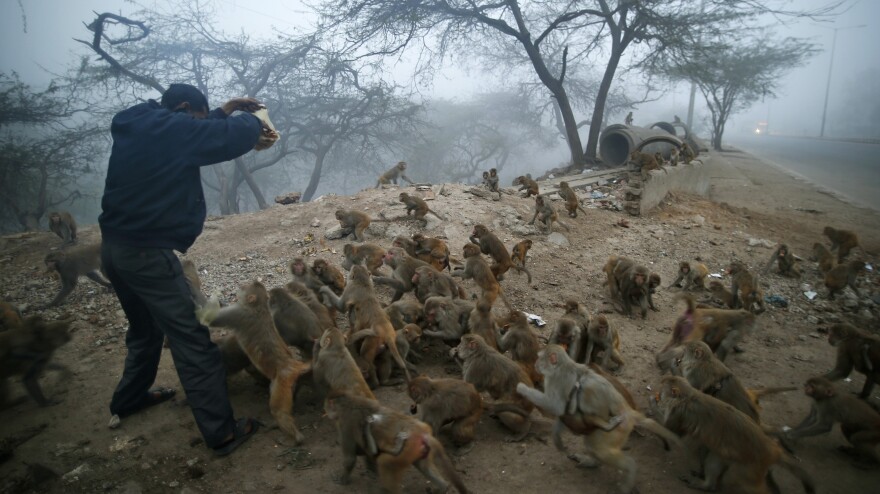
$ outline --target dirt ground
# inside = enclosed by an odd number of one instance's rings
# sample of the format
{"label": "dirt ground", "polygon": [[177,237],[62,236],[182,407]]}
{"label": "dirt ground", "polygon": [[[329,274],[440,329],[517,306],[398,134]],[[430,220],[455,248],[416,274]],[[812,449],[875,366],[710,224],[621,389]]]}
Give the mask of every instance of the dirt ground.
{"label": "dirt ground", "polygon": [[[801,281],[768,274],[760,278],[767,295],[780,295],[791,303],[786,309],[771,307],[759,317],[759,328],[727,362],[747,387],[794,386],[832,367],[833,353],[822,332],[832,323],[844,320],[876,332],[880,291],[875,270],[861,277],[862,299],[851,293],[828,302],[814,262],[807,261],[813,242],[827,242],[820,232],[826,224],[859,231],[865,251],[855,253],[876,267],[880,229],[880,214],[850,205],[808,183],[734,150],[706,159],[712,178],[711,197],[672,196],[650,215],[634,218],[619,212],[593,209],[575,219],[563,219],[572,227],[567,246],[559,246],[536,234],[528,265],[535,279],[531,287],[521,275],[509,274],[502,285],[516,308],[542,316],[549,324],[536,330],[545,337],[560,314],[559,302],[573,296],[593,313],[603,311],[620,332],[626,366],[620,378],[642,405],[661,379],[653,359],[682,308],[674,302],[677,289],[661,289],[656,296],[659,312],[650,312],[646,320],[627,318],[613,312],[603,291],[601,268],[609,254],[625,255],[647,265],[669,284],[680,260],[700,259],[716,274],[732,259],[744,260],[753,270],[761,270],[773,251],[765,246],[748,246],[751,238],[786,242],[804,261]],[[41,380],[46,393],[63,403],[40,409],[31,399],[0,412],[0,444],[15,454],[0,464],[0,492],[222,493],[283,491],[325,493],[378,492],[360,461],[349,486],[335,485],[329,475],[342,464],[334,429],[307,387],[299,394],[294,413],[307,441],[296,448],[274,424],[268,409],[268,392],[245,373],[229,377],[230,394],[237,416],[256,416],[268,426],[228,458],[215,459],[201,441],[189,409],[179,401],[166,403],[124,420],[120,429],[108,430],[108,403],[123,365],[126,320],[114,296],[83,279],[64,307],[43,312],[50,318],[69,313],[77,315],[72,342],[59,350],[56,358],[74,371],[68,382],[52,371]],[[400,215],[396,189],[364,191],[352,197],[328,196],[307,204],[274,207],[261,212],[208,220],[204,233],[186,256],[198,265],[206,291],[230,297],[241,282],[257,278],[270,287],[286,283],[289,259],[309,253],[339,263],[344,240],[318,241],[334,223],[333,212],[340,207]],[[474,493],[539,492],[550,487],[555,493],[615,492],[619,474],[609,468],[579,469],[548,442],[551,421],[534,414],[533,434],[521,443],[504,443],[505,430],[488,416],[479,423],[474,449],[452,460],[465,483]],[[509,246],[519,240],[507,227],[530,218],[533,201],[507,195],[498,203],[463,193],[464,187],[454,185],[430,204],[449,220],[443,225],[433,221],[425,231],[410,223],[369,230],[369,240],[387,247],[395,234],[422,231],[431,236],[445,236],[457,255],[475,223],[485,223]],[[59,285],[43,273],[42,257],[61,242],[49,233],[33,233],[0,239],[0,272],[4,281],[0,296],[30,312],[53,296]],[[836,428],[833,433],[800,441],[796,453],[824,493],[877,493],[880,469],[858,470],[836,448],[846,442]],[[641,493],[682,493],[688,457],[684,451],[665,452],[657,438],[632,436],[628,453],[638,461],[637,485]],[[793,426],[808,412],[809,400],[799,390],[762,399],[764,423]],[[419,369],[429,376],[458,376],[441,342],[422,341],[426,362]],[[402,386],[377,389],[377,397],[385,404],[406,412],[411,404]],[[185,398],[166,349],[156,384],[178,388],[178,399]],[[405,477],[404,492],[425,492],[429,484],[414,470]],[[777,474],[784,492],[801,492],[801,488],[788,473]],[[864,377],[856,374],[839,386],[847,390],[860,390]],[[82,228],[81,242],[98,241],[97,227]],[[804,282],[816,287],[820,297],[810,302],[803,293]],[[578,438],[565,434],[569,450],[579,450]],[[11,388],[15,397],[25,394],[17,379]],[[629,219],[630,229],[613,226],[621,217]],[[383,301],[391,294],[380,290]]]}

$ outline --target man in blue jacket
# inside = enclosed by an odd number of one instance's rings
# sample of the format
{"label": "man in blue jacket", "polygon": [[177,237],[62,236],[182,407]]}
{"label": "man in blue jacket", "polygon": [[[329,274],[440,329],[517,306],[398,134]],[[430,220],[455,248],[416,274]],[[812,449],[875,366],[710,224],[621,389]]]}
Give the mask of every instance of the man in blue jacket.
{"label": "man in blue jacket", "polygon": [[[202,231],[206,210],[200,175],[200,167],[234,159],[253,149],[260,139],[264,125],[260,119],[249,113],[259,108],[259,102],[250,98],[234,99],[209,113],[207,99],[197,88],[184,84],[172,84],[162,96],[161,103],[151,100],[115,114],[111,124],[112,147],[99,221],[103,239],[102,262],[130,324],[126,337],[127,355],[123,374],[110,402],[111,427],[118,426],[120,419],[173,397],[175,392],[169,388],[151,388],[156,377],[165,336],[189,405],[207,446],[220,456],[228,454],[256,431],[258,424],[254,419],[235,420],[227,392],[226,375],[219,348],[211,341],[209,330],[198,322],[189,288],[174,250],[185,253]],[[230,116],[236,109],[243,112]]]}

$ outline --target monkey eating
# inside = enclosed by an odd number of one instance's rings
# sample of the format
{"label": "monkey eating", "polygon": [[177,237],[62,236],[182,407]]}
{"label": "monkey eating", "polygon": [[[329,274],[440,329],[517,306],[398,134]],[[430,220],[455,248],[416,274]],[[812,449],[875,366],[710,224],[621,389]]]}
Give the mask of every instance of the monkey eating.
{"label": "monkey eating", "polygon": [[533,195],[537,196],[539,192],[538,184],[528,175],[526,175],[517,177],[514,181],[514,185],[521,185],[517,192],[525,191],[523,198],[527,198]]}
{"label": "monkey eating", "polygon": [[392,183],[397,186],[399,178],[406,181],[411,184],[414,182],[406,176],[405,171],[407,167],[407,163],[404,161],[400,161],[393,167],[382,174],[377,181],[376,188]]}
{"label": "monkey eating", "polygon": [[65,250],[52,252],[46,255],[44,261],[48,271],[57,271],[62,285],[61,290],[47,307],[52,307],[61,305],[77,285],[78,279],[82,275],[112,291],[112,285],[102,277],[101,244],[93,244],[84,246],[77,246]]}
{"label": "monkey eating", "polygon": [[66,211],[54,212],[49,213],[48,218],[49,226],[50,230],[63,240],[62,246],[64,246],[76,243],[77,237],[77,225],[72,215]]}
{"label": "monkey eating", "polygon": [[353,234],[356,241],[361,242],[365,240],[364,232],[369,226],[371,222],[370,216],[360,211],[339,209],[335,213],[335,218],[339,221],[341,229],[341,236],[346,238]]}
{"label": "monkey eating", "polygon": [[834,368],[822,377],[831,381],[840,380],[849,376],[853,369],[865,375],[865,382],[859,397],[866,400],[868,399],[875,383],[880,381],[880,337],[864,332],[849,324],[835,324],[829,330],[828,342],[837,349],[836,362]]}
{"label": "monkey eating", "polygon": [[682,260],[679,264],[679,271],[677,277],[669,287],[670,288],[674,286],[682,289],[686,291],[693,287],[700,289],[705,289],[705,279],[708,275],[709,271],[705,264],[697,262],[692,263]]}
{"label": "monkey eating", "polygon": [[775,262],[778,266],[778,273],[784,276],[799,278],[801,274],[800,269],[795,260],[794,256],[786,244],[780,244],[771,256],[770,260],[763,270],[765,274]]}
{"label": "monkey eating", "polygon": [[[745,309],[751,312],[760,313],[766,311],[763,292],[758,286],[757,277],[750,272],[745,264],[738,261],[734,261],[728,266],[727,273],[732,276],[731,283],[731,290],[734,309],[741,308]],[[759,306],[756,312],[754,306]]]}

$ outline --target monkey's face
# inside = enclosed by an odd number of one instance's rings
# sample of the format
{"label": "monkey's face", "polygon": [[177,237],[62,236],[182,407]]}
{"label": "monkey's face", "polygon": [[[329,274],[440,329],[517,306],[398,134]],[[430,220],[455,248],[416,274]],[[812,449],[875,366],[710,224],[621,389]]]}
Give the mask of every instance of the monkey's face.
{"label": "monkey's face", "polygon": [[633,282],[636,286],[641,287],[645,284],[646,280],[644,275],[640,273],[635,273],[633,276]]}
{"label": "monkey's face", "polygon": [[489,178],[489,173],[487,172],[483,172],[482,177],[485,179]]}
{"label": "monkey's face", "polygon": [[608,326],[607,321],[606,322],[603,317],[603,319],[599,319],[599,321],[597,325],[597,332],[599,336],[599,337],[603,339],[607,337],[608,333]]}
{"label": "monkey's face", "polygon": [[407,193],[400,193],[399,196],[399,202],[405,202],[409,200],[409,197]]}
{"label": "monkey's face", "polygon": [[350,276],[350,280],[355,283],[363,286],[366,285],[371,285],[370,272],[362,265],[355,265],[351,267]]}
{"label": "monkey's face", "polygon": [[463,257],[468,258],[479,255],[480,251],[479,247],[474,244],[465,244],[463,247]]}
{"label": "monkey's face", "polygon": [[397,166],[399,170],[404,171],[407,167],[407,163],[405,162],[399,162]]}
{"label": "monkey's face", "polygon": [[482,339],[477,335],[467,334],[462,336],[460,343],[456,348],[457,355],[462,359],[466,360],[476,353],[480,344],[478,339]]}
{"label": "monkey's face", "polygon": [[778,252],[778,257],[782,258],[787,256],[787,251],[785,247],[780,247],[779,251]]}
{"label": "monkey's face", "polygon": [[472,236],[479,238],[483,236],[484,234],[488,233],[488,229],[483,225],[479,224],[474,226],[474,228],[472,232]]}
{"label": "monkey's face", "polygon": [[491,177],[496,177],[497,175],[497,171],[495,168],[491,168],[493,169],[490,169],[489,173]]}
{"label": "monkey's face", "polygon": [[335,212],[335,216],[337,220],[342,220],[345,215],[345,211],[340,209]]}
{"label": "monkey's face", "polygon": [[540,207],[544,206],[544,201],[542,197],[540,196],[536,196],[535,201],[537,206]]}
{"label": "monkey's face", "polygon": [[301,259],[298,259],[293,261],[290,268],[292,273],[296,276],[304,276],[306,267],[305,264]]}
{"label": "monkey's face", "polygon": [[324,271],[326,263],[322,261],[318,261],[316,260],[313,264],[312,268],[317,275],[322,275]]}
{"label": "monkey's face", "polygon": [[51,224],[56,225],[59,223],[60,223],[60,215],[56,214],[52,214],[49,218]]}

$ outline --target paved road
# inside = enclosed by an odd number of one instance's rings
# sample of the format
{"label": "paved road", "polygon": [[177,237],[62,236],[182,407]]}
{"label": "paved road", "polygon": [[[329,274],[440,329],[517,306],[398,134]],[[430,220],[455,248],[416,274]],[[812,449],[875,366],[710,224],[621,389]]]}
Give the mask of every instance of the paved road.
{"label": "paved road", "polygon": [[735,136],[727,142],[764,160],[769,161],[798,174],[813,182],[831,189],[861,205],[867,206],[880,211],[880,145],[790,137],[766,136],[758,137]]}

